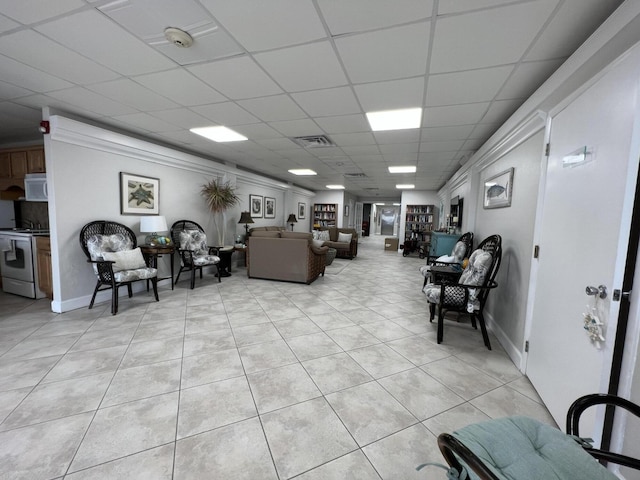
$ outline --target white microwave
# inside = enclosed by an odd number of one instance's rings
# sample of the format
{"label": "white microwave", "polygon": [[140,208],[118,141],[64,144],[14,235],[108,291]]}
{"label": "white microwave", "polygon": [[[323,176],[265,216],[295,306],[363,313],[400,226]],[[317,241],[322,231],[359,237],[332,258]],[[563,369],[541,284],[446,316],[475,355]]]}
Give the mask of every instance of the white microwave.
{"label": "white microwave", "polygon": [[25,199],[28,201],[33,201],[48,202],[48,195],[46,173],[39,173],[35,174],[25,174]]}

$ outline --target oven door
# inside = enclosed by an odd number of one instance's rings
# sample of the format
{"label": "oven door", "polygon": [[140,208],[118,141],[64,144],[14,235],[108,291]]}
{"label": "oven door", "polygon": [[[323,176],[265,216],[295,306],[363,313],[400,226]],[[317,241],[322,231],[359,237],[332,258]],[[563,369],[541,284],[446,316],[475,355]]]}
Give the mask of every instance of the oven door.
{"label": "oven door", "polygon": [[34,274],[31,237],[22,236],[0,235],[0,270],[3,278],[8,278],[28,282],[34,282]]}

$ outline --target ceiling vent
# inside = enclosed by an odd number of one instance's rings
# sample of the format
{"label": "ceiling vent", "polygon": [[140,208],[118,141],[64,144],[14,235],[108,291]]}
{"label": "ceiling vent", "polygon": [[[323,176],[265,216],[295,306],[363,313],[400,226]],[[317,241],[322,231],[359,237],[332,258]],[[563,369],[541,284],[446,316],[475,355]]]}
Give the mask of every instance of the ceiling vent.
{"label": "ceiling vent", "polygon": [[375,187],[365,187],[364,190],[375,191],[375,190],[379,190],[379,188]]}
{"label": "ceiling vent", "polygon": [[345,178],[346,177],[357,178],[365,178],[366,176],[366,174],[362,173],[344,173]]}
{"label": "ceiling vent", "polygon": [[335,145],[327,136],[323,135],[315,135],[311,136],[306,136],[296,137],[292,138],[293,141],[304,148],[314,148],[331,147],[335,147]]}

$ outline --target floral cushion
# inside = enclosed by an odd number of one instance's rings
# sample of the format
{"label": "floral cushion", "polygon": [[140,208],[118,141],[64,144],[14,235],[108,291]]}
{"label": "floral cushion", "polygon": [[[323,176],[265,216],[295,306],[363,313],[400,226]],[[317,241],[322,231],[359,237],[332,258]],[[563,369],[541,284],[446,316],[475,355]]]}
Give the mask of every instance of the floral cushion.
{"label": "floral cushion", "polygon": [[330,241],[330,235],[328,230],[324,230],[322,231],[318,231],[317,235],[317,239],[320,240],[326,241]]}
{"label": "floral cushion", "polygon": [[125,270],[134,270],[140,268],[146,268],[147,266],[143,256],[139,247],[131,250],[126,250],[115,252],[104,252],[103,255],[104,260],[117,262],[112,265],[113,272],[117,272]]}
{"label": "floral cushion", "polygon": [[102,257],[104,252],[117,252],[125,250],[131,250],[133,247],[133,242],[128,236],[119,233],[117,234],[107,235],[97,234],[90,237],[87,241],[87,248],[93,261],[97,260]]}
{"label": "floral cushion", "polygon": [[140,268],[136,269],[130,270],[125,270],[119,271],[114,273],[114,277],[116,282],[127,282],[134,281],[138,280],[151,279],[157,276],[157,269],[153,268]]}
{"label": "floral cushion", "polygon": [[210,255],[207,254],[203,255],[193,255],[193,263],[197,266],[214,265],[220,262],[220,257],[214,255]]}
{"label": "floral cushion", "polygon": [[192,251],[196,255],[207,255],[208,253],[206,233],[196,230],[187,230],[185,231],[181,231],[179,237],[180,245],[180,249]]}
{"label": "floral cushion", "polygon": [[466,244],[464,242],[458,241],[454,246],[451,256],[454,257],[454,261],[461,264],[463,262],[467,248]]}

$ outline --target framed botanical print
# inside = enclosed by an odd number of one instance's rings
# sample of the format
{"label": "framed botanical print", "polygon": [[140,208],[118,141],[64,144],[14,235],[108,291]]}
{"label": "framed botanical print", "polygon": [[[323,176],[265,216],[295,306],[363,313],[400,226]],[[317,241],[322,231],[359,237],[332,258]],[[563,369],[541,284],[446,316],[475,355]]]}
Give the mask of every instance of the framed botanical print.
{"label": "framed botanical print", "polygon": [[301,202],[299,202],[298,205],[298,219],[305,219],[306,217],[306,204]]}
{"label": "framed botanical print", "polygon": [[250,210],[252,218],[263,218],[263,197],[259,195],[254,195],[250,194]]}
{"label": "framed botanical print", "polygon": [[264,218],[275,218],[276,214],[276,199],[271,197],[264,197]]}
{"label": "framed botanical print", "polygon": [[124,172],[120,172],[120,193],[121,215],[159,215],[159,179]]}

